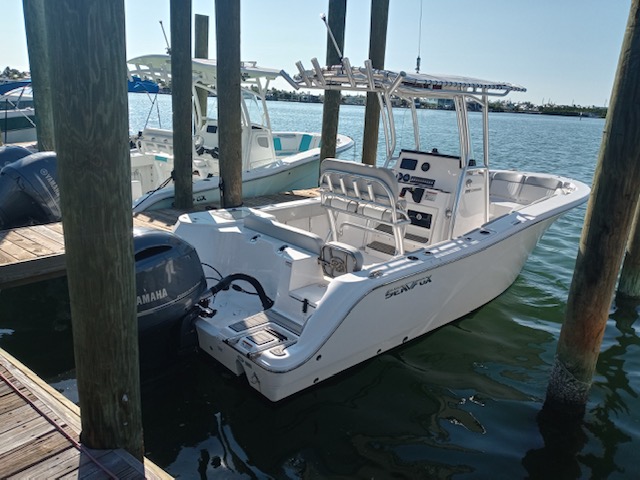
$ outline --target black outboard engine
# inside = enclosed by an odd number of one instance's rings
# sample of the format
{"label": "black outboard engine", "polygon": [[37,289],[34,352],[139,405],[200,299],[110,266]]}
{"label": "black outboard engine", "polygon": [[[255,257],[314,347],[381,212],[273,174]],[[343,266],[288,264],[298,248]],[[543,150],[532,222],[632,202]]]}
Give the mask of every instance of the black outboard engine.
{"label": "black outboard engine", "polygon": [[198,302],[206,291],[207,285],[201,263],[196,251],[191,245],[172,233],[144,228],[134,228],[134,252],[135,256],[138,324],[141,370],[150,370],[186,354],[197,350],[197,337],[193,323],[199,312]]}
{"label": "black outboard engine", "polygon": [[18,145],[7,145],[3,146],[0,146],[0,170],[6,165],[26,156],[30,155],[35,152],[33,152],[26,148]]}
{"label": "black outboard engine", "polygon": [[[59,190],[56,177],[56,152],[38,152],[20,158],[4,166],[0,171],[0,229],[5,229],[35,224],[49,223],[59,221],[61,217]],[[19,155],[24,152],[13,152],[9,153]]]}

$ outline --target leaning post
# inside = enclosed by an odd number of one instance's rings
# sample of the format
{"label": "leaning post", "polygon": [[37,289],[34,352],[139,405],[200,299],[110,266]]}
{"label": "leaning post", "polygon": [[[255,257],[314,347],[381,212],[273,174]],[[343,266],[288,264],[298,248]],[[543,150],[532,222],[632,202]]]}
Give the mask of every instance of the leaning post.
{"label": "leaning post", "polygon": [[55,151],[55,144],[52,109],[52,96],[49,61],[49,47],[47,39],[45,12],[45,0],[23,0],[23,9],[32,84],[34,105],[36,117],[38,151]]}
{"label": "leaning post", "polygon": [[635,210],[628,205],[636,205],[640,192],[640,122],[638,106],[640,102],[640,0],[632,0],[631,8],[620,56],[595,174],[592,194],[589,200],[574,273],[569,293],[565,321],[562,327],[543,410],[560,411],[567,415],[582,416],[584,411],[603,336],[624,249]]}
{"label": "leaning post", "polygon": [[[372,63],[372,67],[376,69],[383,69],[384,65],[386,45],[389,5],[389,0],[372,0],[371,9],[370,43],[369,48],[369,58]],[[377,94],[368,91],[366,99],[365,120],[364,126],[362,162],[371,165],[376,165],[378,141],[380,112],[380,107]]]}
{"label": "leaning post", "polygon": [[640,205],[640,201],[636,206],[634,220],[627,246],[621,273],[618,285],[617,295],[623,298],[640,298]]}
{"label": "leaning post", "polygon": [[230,208],[242,205],[242,147],[241,112],[240,69],[241,65],[240,54],[240,3],[236,0],[216,0],[215,5],[216,27],[217,65],[218,123],[221,204],[223,208]]}
{"label": "leaning post", "polygon": [[[57,0],[54,8],[46,8],[50,60],[55,67],[51,69],[52,89],[57,92],[52,103],[58,162],[58,176],[64,232],[76,371],[82,426],[81,441],[87,447],[97,449],[124,448],[140,461],[144,457],[141,411],[135,277],[132,232],[131,168],[129,155],[127,77],[125,50],[125,15],[124,0]],[[68,72],[92,72],[81,82],[69,82]]]}
{"label": "leaning post", "polygon": [[[195,14],[194,57],[197,58],[208,59],[209,27],[209,17],[205,15]],[[202,89],[197,89],[198,102],[200,107],[202,122],[206,121],[207,113],[208,92]],[[195,125],[196,131],[204,125]]]}
{"label": "leaning post", "polygon": [[[339,110],[341,98],[341,92],[337,90],[326,90],[324,94],[323,111],[323,118],[321,138],[321,159],[329,157],[335,157],[339,117]],[[328,24],[334,36],[340,52],[344,52],[345,21],[346,23],[346,0],[329,0],[328,20]],[[326,66],[339,65],[342,59],[340,53],[336,51],[333,41],[329,32],[327,34],[327,49]]]}
{"label": "leaning post", "polygon": [[191,35],[191,0],[170,0],[171,50],[171,80],[173,123],[173,144],[175,195],[175,207],[179,209],[191,209],[193,205],[192,161],[192,80]]}

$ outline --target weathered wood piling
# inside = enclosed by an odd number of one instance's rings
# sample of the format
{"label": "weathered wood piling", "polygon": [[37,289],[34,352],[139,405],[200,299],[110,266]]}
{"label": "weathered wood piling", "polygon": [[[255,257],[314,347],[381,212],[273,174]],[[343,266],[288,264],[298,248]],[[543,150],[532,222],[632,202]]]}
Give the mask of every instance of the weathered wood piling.
{"label": "weathered wood piling", "polygon": [[[51,87],[57,93],[53,98],[53,113],[58,161],[58,177],[65,235],[66,261],[71,310],[77,383],[82,415],[82,443],[91,448],[124,448],[141,461],[143,457],[135,278],[133,253],[128,125],[127,76],[125,52],[125,19],[124,0],[59,0],[46,6],[47,34],[51,64]],[[83,82],[69,82],[69,72],[87,72]]]}
{"label": "weathered wood piling", "polygon": [[617,293],[618,297],[630,299],[635,298],[640,298],[640,205],[640,201],[636,207],[634,220],[627,246],[619,281]]}
{"label": "weathered wood piling", "polygon": [[217,67],[218,119],[220,182],[221,204],[224,209],[242,205],[242,158],[241,135],[242,137],[240,108],[241,102],[240,79],[240,2],[233,0],[216,0],[215,5],[216,27]]}
{"label": "weathered wood piling", "polygon": [[[194,57],[196,58],[209,59],[209,51],[208,47],[209,41],[209,16],[196,14],[195,19],[194,44]],[[208,92],[198,88],[197,93],[199,106],[202,116],[203,122],[206,121],[208,105],[207,106],[208,96]],[[203,125],[196,125],[195,128],[199,128]]]}
{"label": "weathered wood piling", "polygon": [[640,70],[640,0],[633,0],[621,52],[594,179],[592,194],[588,204],[575,270],[569,293],[566,317],[561,332],[545,402],[545,409],[560,409],[566,413],[582,416],[606,325],[625,245],[634,215],[634,209],[640,194]]}
{"label": "weathered wood piling", "polygon": [[55,151],[55,144],[52,106],[52,95],[49,64],[49,45],[47,41],[47,24],[45,16],[45,0],[23,0],[23,10],[32,84],[34,107],[36,119],[38,151]]}
{"label": "weathered wood piling", "polygon": [[171,0],[170,5],[171,70],[173,126],[173,144],[175,195],[175,207],[185,209],[193,207],[192,162],[192,68],[191,43],[191,0]]}
{"label": "weathered wood piling", "polygon": [[[339,65],[342,59],[341,56],[344,49],[345,24],[346,20],[346,0],[329,0],[328,23],[330,30],[327,34],[327,47],[326,66]],[[329,157],[335,157],[339,118],[339,110],[341,98],[341,92],[337,90],[326,90],[324,94],[322,127],[321,140],[321,159]],[[340,52],[338,52],[332,40],[330,31],[332,32]]]}
{"label": "weathered wood piling", "polygon": [[[385,57],[389,6],[389,0],[372,0],[371,5],[371,18],[369,52],[369,58],[372,63],[372,67],[376,69],[383,69]],[[379,132],[380,110],[380,104],[376,93],[368,92],[366,99],[365,119],[364,124],[362,163],[376,166]]]}

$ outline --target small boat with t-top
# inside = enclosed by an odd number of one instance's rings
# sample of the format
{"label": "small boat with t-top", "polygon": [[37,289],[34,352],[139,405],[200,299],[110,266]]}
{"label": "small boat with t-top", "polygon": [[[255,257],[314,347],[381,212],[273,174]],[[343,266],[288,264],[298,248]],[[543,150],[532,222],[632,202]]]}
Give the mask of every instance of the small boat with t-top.
{"label": "small boat with t-top", "polygon": [[[208,306],[202,310],[195,322],[200,348],[237,375],[245,375],[249,384],[270,400],[277,401],[319,383],[359,363],[397,347],[464,316],[500,295],[513,283],[541,236],[558,217],[586,201],[590,188],[581,182],[552,174],[489,169],[489,99],[525,89],[514,84],[462,77],[413,74],[373,69],[368,61],[363,68],[352,68],[345,57],[341,65],[322,69],[315,60],[313,70],[301,70],[290,82],[299,87],[375,93],[379,97],[385,127],[393,126],[392,99],[406,100],[416,121],[415,100],[451,100],[457,116],[457,151],[448,153],[422,148],[417,134],[414,148],[394,152],[394,135],[387,135],[388,159],[381,167],[333,159],[321,163],[319,197],[269,205],[259,209],[237,208],[181,215],[174,233],[194,246],[208,279]],[[483,135],[478,156],[472,155],[468,107],[471,103],[481,108]]]}
{"label": "small boat with t-top", "polygon": [[[255,62],[242,62],[241,75],[242,181],[243,198],[248,198],[298,189],[317,187],[321,133],[295,132],[273,132],[266,101],[266,95],[270,82],[281,76],[281,71],[258,66]],[[193,59],[193,116],[194,120],[193,179],[193,199],[195,205],[212,205],[220,202],[220,176],[218,156],[218,122],[214,112],[203,110],[198,98],[200,92],[215,97],[208,105],[214,107],[217,93],[217,68],[215,60],[205,59]],[[134,212],[153,209],[170,208],[174,200],[174,186],[170,183],[173,166],[173,134],[171,130],[156,128],[144,128],[134,140],[135,147],[131,154]],[[169,55],[149,55],[128,60],[129,75],[159,83],[171,84],[171,60]],[[338,134],[336,151],[341,152],[353,146],[353,140],[344,135]]]}

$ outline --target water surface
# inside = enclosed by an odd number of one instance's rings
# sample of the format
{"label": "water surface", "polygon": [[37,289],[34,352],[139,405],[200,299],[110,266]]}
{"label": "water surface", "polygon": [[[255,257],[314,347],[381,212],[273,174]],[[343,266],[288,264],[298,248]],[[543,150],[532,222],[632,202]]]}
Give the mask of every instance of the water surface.
{"label": "water surface", "polygon": [[[143,384],[143,416],[147,456],[175,476],[182,478],[297,478],[366,479],[469,478],[637,478],[639,471],[635,457],[640,446],[640,344],[635,303],[613,305],[583,422],[571,425],[550,424],[538,421],[562,323],[585,210],[583,205],[558,220],[541,240],[514,284],[503,295],[467,316],[424,337],[353,368],[339,376],[274,405],[211,360],[201,355]],[[591,183],[604,125],[604,120],[508,114],[490,115],[492,165],[498,168],[553,172]],[[65,279],[0,292],[0,345],[74,399],[73,354]],[[322,105],[269,102],[274,130],[320,130]],[[423,133],[423,148],[455,149],[455,141],[445,131],[454,114],[442,111],[420,111],[430,125]],[[357,140],[355,149],[340,156],[347,159],[360,157],[364,107],[342,106],[339,130]],[[145,124],[148,107],[138,106],[132,121],[133,132]],[[399,137],[400,144],[411,148],[410,130]],[[398,121],[410,126],[409,112],[399,111]],[[472,124],[479,125],[480,115],[471,113]],[[143,95],[137,95],[134,101],[151,104]]]}

